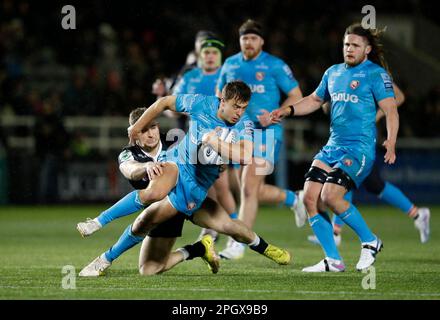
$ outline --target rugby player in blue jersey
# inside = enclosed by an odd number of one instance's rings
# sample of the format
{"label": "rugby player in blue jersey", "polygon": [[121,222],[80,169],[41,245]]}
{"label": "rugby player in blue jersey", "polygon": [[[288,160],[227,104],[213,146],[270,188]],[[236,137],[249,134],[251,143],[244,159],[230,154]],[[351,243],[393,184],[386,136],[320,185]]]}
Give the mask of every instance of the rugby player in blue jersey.
{"label": "rugby player in blue jersey", "polygon": [[[217,38],[211,37],[200,42],[200,67],[194,68],[183,75],[174,88],[173,95],[182,94],[202,94],[212,96],[216,94],[216,88],[222,62],[222,55],[224,48],[224,43]],[[238,215],[236,211],[236,204],[229,185],[227,168],[225,165],[225,170],[222,171],[212,187],[209,190],[209,196],[220,204],[231,217],[232,219],[236,219]],[[199,238],[206,234],[210,234],[216,241],[218,234],[213,230],[203,228]]]}
{"label": "rugby player in blue jersey", "polygon": [[[196,224],[231,236],[238,241],[248,244],[251,249],[282,265],[290,263],[291,257],[287,251],[267,243],[241,221],[230,219],[221,206],[207,196],[207,191],[218,177],[220,166],[228,159],[242,164],[249,162],[252,154],[253,123],[244,115],[251,93],[249,87],[241,81],[235,81],[227,84],[222,90],[222,100],[214,96],[188,95],[167,96],[156,101],[129,129],[130,142],[136,141],[144,128],[166,109],[190,114],[191,119],[189,131],[177,147],[177,154],[173,151],[167,154],[169,161],[175,172],[175,185],[166,198],[152,204],[139,215],[133,224],[129,225],[119,240],[104,257],[98,257],[87,268],[101,274],[110,266],[112,261],[117,258],[124,252],[143,240],[148,233],[159,224],[178,215],[182,214]],[[218,258],[213,254],[207,257],[209,265],[215,274],[218,269]],[[152,274],[145,268],[144,253],[140,253],[139,268],[140,274]],[[184,260],[188,253],[181,255]],[[222,140],[223,132],[227,133]]]}
{"label": "rugby player in blue jersey", "polygon": [[[265,177],[271,173],[275,164],[278,160],[278,155],[283,139],[283,129],[281,124],[270,124],[269,112],[280,107],[281,92],[287,95],[287,99],[283,102],[282,107],[292,104],[302,98],[302,94],[289,66],[280,59],[262,50],[264,43],[264,38],[261,25],[253,20],[248,20],[239,27],[240,43],[241,51],[227,59],[222,67],[218,86],[219,92],[228,82],[240,79],[250,86],[252,94],[246,113],[254,124],[255,128],[253,162],[243,167],[241,178],[241,191],[239,217],[248,227],[252,228],[256,219],[260,199],[275,198],[294,209],[297,226],[303,226],[307,216],[299,196],[290,190],[282,190],[275,186],[265,184]],[[237,259],[243,257],[245,246],[230,240],[226,249],[220,252],[221,257],[228,259]]]}
{"label": "rugby player in blue jersey", "polygon": [[[415,228],[419,231],[421,243],[425,243],[429,240],[430,234],[430,212],[429,208],[423,207],[419,207],[412,202],[397,186],[388,181],[384,181],[380,175],[379,169],[376,164],[369,175],[363,183],[366,191],[375,195],[381,200],[386,202],[399,209],[411,219],[414,221]],[[336,215],[332,215],[335,243],[339,246],[342,240],[341,233],[344,222]],[[405,102],[405,95],[397,85],[393,82],[393,87],[396,99],[396,104],[398,108]],[[379,122],[384,116],[384,114],[380,108],[376,115],[376,122]],[[319,244],[319,242],[315,235],[307,236],[309,241],[315,244]],[[346,194],[345,199],[350,202],[352,201],[353,191]],[[329,110],[329,106],[326,102],[323,106],[324,113],[328,114]]]}
{"label": "rugby player in blue jersey", "polygon": [[370,173],[374,164],[376,139],[376,109],[377,105],[384,113],[386,118],[387,138],[383,144],[386,149],[384,163],[393,164],[396,159],[395,148],[399,124],[399,120],[392,81],[386,70],[386,64],[376,30],[365,29],[359,24],[353,24],[346,29],[343,40],[343,51],[344,63],[335,65],[327,69],[317,89],[311,94],[295,104],[273,111],[271,115],[272,122],[278,123],[285,116],[299,116],[308,114],[318,110],[325,101],[329,101],[331,105],[330,137],[327,143],[315,157],[310,169],[306,175],[304,201],[309,217],[309,222],[325,254],[325,258],[315,265],[303,269],[304,272],[341,272],[346,269],[334,241],[332,224],[325,211],[327,206],[355,231],[361,242],[361,254],[355,269],[363,270],[371,266],[376,261],[376,256],[383,246],[382,241],[371,231],[355,206],[344,199],[346,193],[359,186]]}
{"label": "rugby player in blue jersey", "polygon": [[[140,200],[140,194],[148,193],[152,190],[162,190],[171,189],[172,185],[166,183],[171,178],[168,171],[168,164],[157,161],[167,147],[166,141],[161,141],[159,127],[157,121],[153,121],[143,129],[135,144],[124,148],[118,157],[120,170],[124,176],[136,190],[130,193],[121,199],[111,207],[101,213],[97,218],[78,223],[77,228],[83,237],[90,236],[114,220],[139,211],[145,207]],[[184,222],[184,214],[179,214],[159,225],[151,231],[142,243],[143,274],[155,274],[168,270],[182,261],[200,257],[206,262],[215,266],[213,241],[210,236],[203,237],[195,243],[187,245],[171,253],[177,238],[181,236]],[[84,277],[94,277],[103,275],[103,266],[109,266],[114,259],[113,246],[80,271],[79,276]],[[129,114],[129,124],[133,125],[145,111],[147,108],[137,108]],[[166,194],[156,193],[152,197],[159,197],[157,200],[161,200]],[[156,199],[150,198],[151,202]]]}
{"label": "rugby player in blue jersey", "polygon": [[196,67],[186,72],[179,80],[173,89],[173,95],[182,94],[201,94],[209,96],[215,95],[217,82],[220,74],[220,69],[222,61],[222,52],[224,49],[224,43],[216,38],[210,38],[201,42],[200,57],[201,65],[200,67]]}

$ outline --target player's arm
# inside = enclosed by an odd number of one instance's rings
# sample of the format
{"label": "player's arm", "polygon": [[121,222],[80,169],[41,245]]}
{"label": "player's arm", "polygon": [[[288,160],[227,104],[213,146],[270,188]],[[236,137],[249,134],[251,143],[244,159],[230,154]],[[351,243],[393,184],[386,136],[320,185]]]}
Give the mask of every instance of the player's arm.
{"label": "player's arm", "polygon": [[176,111],[175,105],[176,101],[176,96],[171,95],[164,97],[160,98],[149,107],[143,114],[133,125],[128,128],[128,135],[130,142],[130,144],[134,144],[142,130],[145,127],[154,119],[164,112],[166,110]]}
{"label": "player's arm", "polygon": [[[287,96],[285,100],[278,109],[283,109],[292,105],[296,103],[303,98],[302,92],[297,81],[294,77],[292,72],[289,66],[283,62],[284,63],[279,64],[274,68],[273,75],[277,85]],[[271,115],[268,111],[263,109],[260,115],[257,117],[263,127],[266,127],[273,124],[271,117]]]}
{"label": "player's arm", "polygon": [[310,95],[303,98],[296,103],[292,105],[287,105],[283,107],[277,109],[271,112],[271,119],[272,123],[279,123],[284,117],[291,116],[299,116],[306,115],[312,113],[320,108],[324,101],[314,92]]}
{"label": "player's arm", "polygon": [[238,143],[229,143],[224,141],[220,139],[215,130],[204,135],[202,139],[202,143],[211,147],[215,151],[223,157],[227,158],[233,162],[244,164],[250,163],[252,158],[253,150],[253,145],[252,141],[248,140],[242,140]]}
{"label": "player's arm", "polygon": [[144,163],[139,162],[134,160],[128,160],[120,164],[119,168],[124,177],[130,180],[137,181],[142,179],[147,176],[151,180],[163,174],[162,163],[155,162],[151,161]]}
{"label": "player's arm", "polygon": [[[288,107],[299,101],[303,96],[301,91],[299,87],[297,86],[288,92],[286,100],[283,103],[280,108],[281,109]],[[263,110],[261,114],[256,117],[259,119],[260,123],[263,127],[266,127],[272,124],[270,113],[265,110]]]}
{"label": "player's arm", "polygon": [[393,164],[396,159],[395,148],[399,126],[399,116],[397,110],[397,106],[396,99],[393,97],[382,99],[378,104],[380,108],[384,113],[386,118],[387,138],[383,145],[387,149],[384,159],[385,163]]}
{"label": "player's arm", "polygon": [[[399,107],[403,104],[405,100],[405,96],[401,89],[394,83],[393,84],[393,90],[395,95],[396,105],[398,107]],[[376,122],[377,122],[382,119],[385,115],[381,108],[379,109],[376,114]]]}
{"label": "player's arm", "polygon": [[298,86],[289,91],[286,99],[281,106],[281,108],[287,107],[296,103],[303,98],[303,95],[301,90]]}

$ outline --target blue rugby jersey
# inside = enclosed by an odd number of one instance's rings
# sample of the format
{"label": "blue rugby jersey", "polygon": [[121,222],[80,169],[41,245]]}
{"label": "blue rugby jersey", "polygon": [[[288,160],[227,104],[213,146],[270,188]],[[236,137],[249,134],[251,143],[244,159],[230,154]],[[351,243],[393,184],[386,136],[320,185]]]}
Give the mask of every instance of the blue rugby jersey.
{"label": "blue rugby jersey", "polygon": [[[220,92],[225,84],[234,80],[242,80],[251,88],[252,94],[250,102],[246,112],[250,119],[258,126],[259,121],[257,117],[261,112],[262,109],[266,109],[269,113],[280,106],[281,91],[286,94],[299,85],[294,77],[290,67],[280,59],[264,51],[263,50],[255,60],[245,60],[241,52],[232,56],[227,59],[222,67],[219,79],[218,86]],[[279,124],[268,127],[275,129],[275,137],[282,141],[282,126]]]}
{"label": "blue rugby jersey", "polygon": [[203,163],[204,152],[200,152],[202,138],[204,134],[216,129],[216,127],[226,128],[237,136],[236,141],[247,140],[252,141],[253,137],[253,122],[244,114],[238,122],[234,124],[229,124],[218,118],[217,114],[220,102],[218,98],[214,96],[207,96],[196,94],[176,95],[176,112],[186,112],[190,117],[189,130],[177,147],[177,156],[174,152],[170,158],[182,165],[180,167],[204,188],[208,189],[214,182],[218,178],[220,165],[207,162]]}
{"label": "blue rugby jersey", "polygon": [[220,67],[216,72],[212,74],[205,74],[201,68],[195,68],[187,72],[186,72],[176,85],[173,91],[173,95],[182,94],[201,94],[210,96],[215,95],[215,91],[217,82],[220,74]]}
{"label": "blue rugby jersey", "polygon": [[328,146],[348,147],[374,158],[375,154],[376,130],[376,126],[375,122],[377,107],[377,103],[386,98],[395,97],[391,78],[383,68],[367,59],[366,61],[354,67],[349,67],[345,63],[334,65],[326,70],[320,83],[315,92],[317,96],[326,101],[331,101],[331,110],[330,137],[327,143]]}

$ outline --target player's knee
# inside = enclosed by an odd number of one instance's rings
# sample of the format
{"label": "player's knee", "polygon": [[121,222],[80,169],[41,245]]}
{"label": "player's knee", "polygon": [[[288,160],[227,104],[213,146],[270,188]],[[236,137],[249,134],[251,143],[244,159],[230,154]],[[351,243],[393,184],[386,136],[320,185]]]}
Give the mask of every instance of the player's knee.
{"label": "player's knee", "polygon": [[321,199],[324,204],[332,209],[336,207],[339,201],[344,200],[339,195],[333,192],[329,191],[323,190],[321,194]]}
{"label": "player's knee", "polygon": [[166,196],[165,192],[163,190],[153,189],[148,188],[139,192],[139,197],[142,203],[145,204],[149,204],[158,201],[162,199]]}
{"label": "player's knee", "polygon": [[144,237],[146,236],[145,227],[146,225],[146,221],[140,216],[138,216],[132,225],[131,230],[133,235],[136,236],[140,237]]}
{"label": "player's knee", "polygon": [[319,196],[316,195],[310,192],[305,191],[307,192],[304,193],[303,201],[307,211],[310,212],[315,212],[317,209],[318,202]]}
{"label": "player's knee", "polygon": [[132,234],[136,236],[143,236],[142,228],[141,227],[138,221],[136,220],[132,225]]}
{"label": "player's knee", "polygon": [[165,271],[165,267],[163,264],[153,263],[148,263],[148,262],[143,264],[139,267],[139,271],[140,275],[144,276],[148,276],[155,275],[159,274]]}

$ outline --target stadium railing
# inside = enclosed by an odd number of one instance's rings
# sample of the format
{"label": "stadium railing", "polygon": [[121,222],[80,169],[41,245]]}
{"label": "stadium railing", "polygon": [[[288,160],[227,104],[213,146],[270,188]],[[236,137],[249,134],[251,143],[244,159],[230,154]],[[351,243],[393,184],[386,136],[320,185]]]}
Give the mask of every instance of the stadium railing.
{"label": "stadium railing", "polygon": [[[126,117],[81,117],[65,117],[63,122],[68,132],[72,133],[78,132],[84,135],[84,139],[90,148],[103,154],[107,154],[110,151],[116,151],[121,149],[127,142],[127,129],[128,125]],[[305,135],[309,132],[314,132],[317,130],[311,121],[302,119],[288,119],[284,121],[285,137],[287,144],[289,145],[287,155],[288,159],[294,161],[308,160],[326,140],[318,141],[316,146],[307,145]],[[36,121],[35,116],[23,116],[8,115],[0,117],[0,124],[4,132],[9,149],[25,149],[31,152],[34,151],[35,141],[32,131]],[[440,138],[422,138],[413,137],[409,138],[399,138],[398,144],[398,148],[411,149],[440,149]],[[174,119],[163,117],[160,119],[161,129],[163,132],[176,127]],[[320,129],[318,136],[322,135],[323,131],[328,132],[328,130]]]}

